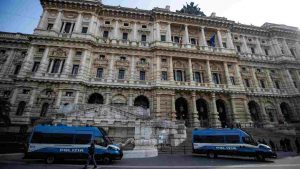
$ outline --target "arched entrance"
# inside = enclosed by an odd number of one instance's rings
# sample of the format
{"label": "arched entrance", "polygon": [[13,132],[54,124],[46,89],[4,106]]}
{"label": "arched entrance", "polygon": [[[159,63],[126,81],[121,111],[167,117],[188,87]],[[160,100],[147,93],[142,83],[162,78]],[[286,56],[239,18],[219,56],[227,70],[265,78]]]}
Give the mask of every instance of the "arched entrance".
{"label": "arched entrance", "polygon": [[251,116],[251,120],[255,123],[261,122],[260,121],[259,115],[260,113],[260,109],[259,104],[254,101],[250,101],[248,104],[249,111]]}
{"label": "arched entrance", "polygon": [[176,114],[176,118],[179,120],[185,120],[187,119],[188,111],[188,104],[186,99],[182,97],[181,97],[177,99],[176,98],[175,104]]}
{"label": "arched entrance", "polygon": [[221,99],[218,99],[216,102],[217,110],[219,114],[219,119],[221,123],[221,125],[223,128],[227,126],[228,126],[227,116],[226,107],[225,101]]}
{"label": "arched entrance", "polygon": [[48,103],[44,103],[42,106],[41,113],[40,112],[40,117],[45,117],[48,111],[49,105]]}
{"label": "arched entrance", "polygon": [[89,104],[103,104],[103,102],[104,100],[102,95],[98,93],[94,93],[90,95],[88,101]]}
{"label": "arched entrance", "polygon": [[291,118],[290,115],[292,112],[290,107],[287,103],[283,102],[280,104],[280,108],[282,113],[284,117],[286,122],[291,122]]}
{"label": "arched entrance", "polygon": [[201,127],[207,127],[208,125],[208,108],[206,100],[202,99],[198,99],[196,102],[196,106]]}
{"label": "arched entrance", "polygon": [[139,106],[144,108],[147,109],[149,108],[149,101],[147,97],[142,95],[141,95],[137,97],[136,97],[134,101],[134,106]]}

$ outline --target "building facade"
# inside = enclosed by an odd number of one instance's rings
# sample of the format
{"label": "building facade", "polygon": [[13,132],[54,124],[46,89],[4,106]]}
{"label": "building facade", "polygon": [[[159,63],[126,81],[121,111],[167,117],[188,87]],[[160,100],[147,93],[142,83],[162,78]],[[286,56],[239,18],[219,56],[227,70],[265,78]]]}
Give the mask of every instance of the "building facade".
{"label": "building facade", "polygon": [[267,23],[260,27],[241,24],[214,15],[204,17],[172,12],[169,7],[146,10],[105,5],[97,0],[41,0],[43,12],[37,27],[32,35],[1,32],[0,37],[0,91],[1,97],[7,98],[11,104],[10,118],[13,127],[32,126],[36,120],[50,118],[56,123],[76,125],[93,125],[105,127],[110,135],[122,137],[141,135],[149,140],[157,132],[154,127],[167,129],[180,140],[185,138],[184,127],[224,127],[239,124],[245,127],[270,127],[287,126],[300,120],[300,98],[300,33],[298,29],[290,26]]}

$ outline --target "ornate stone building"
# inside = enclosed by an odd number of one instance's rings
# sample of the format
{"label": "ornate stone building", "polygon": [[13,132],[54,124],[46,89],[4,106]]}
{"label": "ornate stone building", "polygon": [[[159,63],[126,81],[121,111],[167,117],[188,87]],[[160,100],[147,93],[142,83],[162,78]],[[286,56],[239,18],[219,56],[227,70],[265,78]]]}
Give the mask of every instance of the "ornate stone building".
{"label": "ornate stone building", "polygon": [[267,23],[260,27],[241,24],[214,15],[203,17],[172,12],[169,7],[146,10],[105,5],[97,0],[41,0],[43,11],[40,21],[32,36],[18,33],[0,33],[0,46],[0,94],[12,103],[10,115],[12,126],[32,125],[34,121],[45,118],[52,119],[57,123],[80,125],[94,125],[104,127],[113,137],[135,137],[150,141],[157,136],[161,129],[165,129],[174,140],[173,144],[178,144],[186,138],[185,127],[222,127],[240,124],[244,127],[270,127],[287,126],[300,120],[300,99],[299,91],[300,83],[300,33],[298,29],[290,26]]}

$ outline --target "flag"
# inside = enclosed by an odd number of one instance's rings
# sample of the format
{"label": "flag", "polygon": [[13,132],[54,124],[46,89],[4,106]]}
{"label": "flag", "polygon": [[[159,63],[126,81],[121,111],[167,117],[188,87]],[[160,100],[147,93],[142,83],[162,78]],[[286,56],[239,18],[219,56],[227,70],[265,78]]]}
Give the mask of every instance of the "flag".
{"label": "flag", "polygon": [[215,47],[215,34],[210,38],[209,42],[210,46]]}

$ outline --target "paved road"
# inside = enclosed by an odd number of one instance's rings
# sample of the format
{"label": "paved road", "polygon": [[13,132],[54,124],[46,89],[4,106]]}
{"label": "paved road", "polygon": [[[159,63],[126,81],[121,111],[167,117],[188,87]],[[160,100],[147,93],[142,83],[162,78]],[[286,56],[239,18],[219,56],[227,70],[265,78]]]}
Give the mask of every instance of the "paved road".
{"label": "paved road", "polygon": [[[193,155],[160,155],[154,158],[138,159],[124,159],[120,161],[116,161],[111,165],[107,166],[99,165],[98,169],[99,168],[112,169],[158,169],[156,168],[175,169],[220,169],[224,168],[227,169],[231,168],[236,169],[255,169],[259,168],[268,169],[268,168],[273,169],[290,169],[296,169],[300,168],[300,156],[288,156],[292,154],[286,154],[282,153],[284,154],[280,154],[280,158],[275,160],[271,160],[264,162],[258,162],[252,159],[223,158],[221,157],[217,159],[209,159],[205,157],[201,156]],[[54,169],[79,169],[83,167],[84,161],[65,161],[58,164],[47,165],[42,162],[44,161],[36,160],[22,160],[20,156],[0,157],[0,169]]]}

